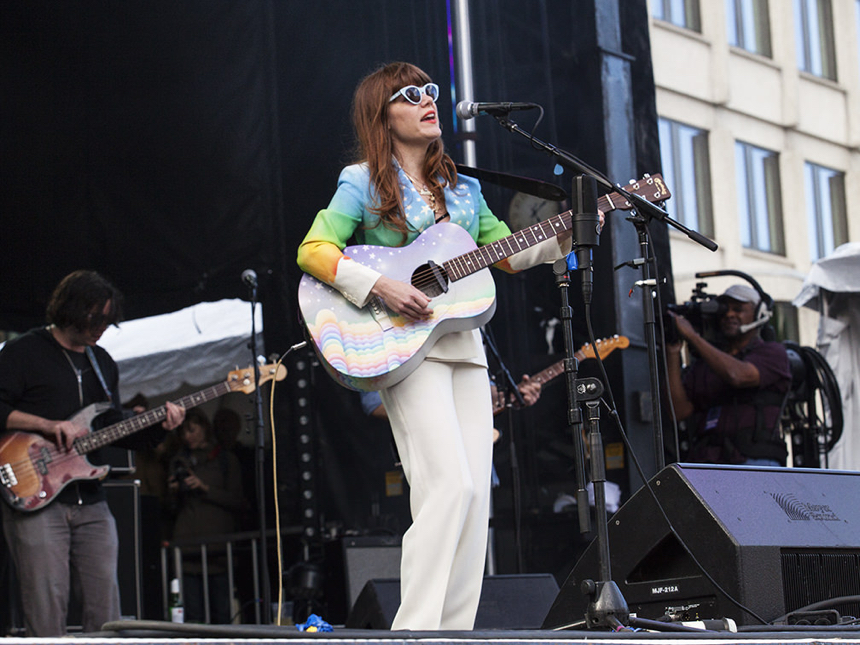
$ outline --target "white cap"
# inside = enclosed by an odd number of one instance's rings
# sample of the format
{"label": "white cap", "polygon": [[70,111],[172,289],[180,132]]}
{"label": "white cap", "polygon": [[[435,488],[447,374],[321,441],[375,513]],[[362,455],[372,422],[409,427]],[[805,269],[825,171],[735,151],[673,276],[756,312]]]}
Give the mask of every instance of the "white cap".
{"label": "white cap", "polygon": [[729,287],[719,298],[729,298],[741,302],[746,302],[754,304],[758,304],[761,299],[760,294],[753,288],[749,286],[741,284],[736,284]]}

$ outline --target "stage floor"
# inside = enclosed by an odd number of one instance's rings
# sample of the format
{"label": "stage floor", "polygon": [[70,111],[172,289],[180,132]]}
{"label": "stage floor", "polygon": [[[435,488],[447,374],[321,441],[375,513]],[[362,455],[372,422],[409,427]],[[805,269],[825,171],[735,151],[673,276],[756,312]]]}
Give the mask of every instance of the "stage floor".
{"label": "stage floor", "polygon": [[372,644],[419,643],[426,645],[466,645],[490,642],[512,645],[612,644],[631,645],[635,643],[654,645],[665,643],[675,645],[713,643],[734,643],[772,645],[782,644],[835,643],[842,645],[860,644],[860,629],[843,626],[833,627],[788,626],[783,628],[743,628],[738,632],[704,631],[700,632],[598,631],[494,630],[466,632],[422,632],[362,630],[335,628],[333,632],[303,633],[293,626],[217,625],[184,625],[155,621],[120,621],[105,626],[105,632],[47,639],[3,638],[2,644],[29,643],[72,643],[76,645],[126,642],[144,645],[150,643],[197,643],[228,644],[249,642],[327,645]]}

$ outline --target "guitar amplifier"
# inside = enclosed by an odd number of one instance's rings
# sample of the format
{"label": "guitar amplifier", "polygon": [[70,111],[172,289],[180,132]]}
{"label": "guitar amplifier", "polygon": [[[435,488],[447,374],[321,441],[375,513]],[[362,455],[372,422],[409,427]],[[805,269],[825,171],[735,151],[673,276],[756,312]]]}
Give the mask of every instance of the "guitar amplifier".
{"label": "guitar amplifier", "polygon": [[111,474],[118,475],[133,474],[135,471],[135,455],[134,451],[113,446],[107,446],[99,450],[102,457],[103,462],[111,467]]}

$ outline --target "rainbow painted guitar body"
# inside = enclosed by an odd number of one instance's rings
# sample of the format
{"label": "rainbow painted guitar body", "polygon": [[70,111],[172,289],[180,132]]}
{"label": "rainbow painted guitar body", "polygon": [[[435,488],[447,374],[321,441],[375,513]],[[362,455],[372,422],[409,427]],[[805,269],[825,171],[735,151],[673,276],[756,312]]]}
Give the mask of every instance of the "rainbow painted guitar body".
{"label": "rainbow painted guitar body", "polygon": [[[489,321],[495,310],[495,284],[487,267],[446,285],[448,291],[434,296],[431,301],[432,316],[426,321],[410,321],[388,310],[378,297],[362,308],[352,305],[335,289],[307,274],[303,276],[299,288],[299,305],[315,348],[329,374],[347,388],[362,391],[376,390],[388,387],[408,376],[420,363],[440,337],[447,333],[474,329]],[[440,266],[453,257],[475,250],[477,246],[467,231],[458,225],[443,223],[430,227],[408,246],[397,248],[362,245],[347,247],[343,252],[350,258],[391,278],[410,283],[416,270],[432,261]]]}

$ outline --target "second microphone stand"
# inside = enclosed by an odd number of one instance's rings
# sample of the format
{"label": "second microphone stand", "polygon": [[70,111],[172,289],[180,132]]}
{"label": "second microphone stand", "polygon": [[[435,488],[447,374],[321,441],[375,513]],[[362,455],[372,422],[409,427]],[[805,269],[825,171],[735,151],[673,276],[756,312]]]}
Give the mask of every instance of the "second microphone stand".
{"label": "second microphone stand", "polygon": [[[628,607],[618,587],[611,577],[611,570],[605,489],[606,479],[602,436],[599,430],[599,399],[603,392],[603,384],[595,378],[578,379],[578,360],[575,356],[575,345],[573,335],[573,312],[569,298],[570,279],[569,274],[572,252],[568,260],[562,259],[555,262],[553,268],[561,298],[560,318],[563,332],[565,356],[564,362],[568,403],[568,423],[574,445],[577,482],[576,499],[581,534],[588,533],[591,529],[589,497],[586,482],[585,452],[582,432],[584,427],[581,402],[586,405],[589,450],[591,470],[591,481],[594,493],[600,577],[598,581],[588,580],[583,581],[581,591],[590,598],[585,619],[589,627],[616,627],[627,622],[629,615]],[[589,265],[579,270],[590,272],[593,268]]]}
{"label": "second microphone stand", "polygon": [[248,346],[251,352],[256,386],[254,390],[255,452],[255,470],[260,540],[260,560],[259,564],[262,593],[261,604],[261,613],[263,624],[272,624],[271,591],[268,564],[268,552],[265,505],[265,442],[262,397],[260,390],[260,375],[256,337],[256,320],[257,288],[256,279],[249,286],[251,301],[251,334]]}

